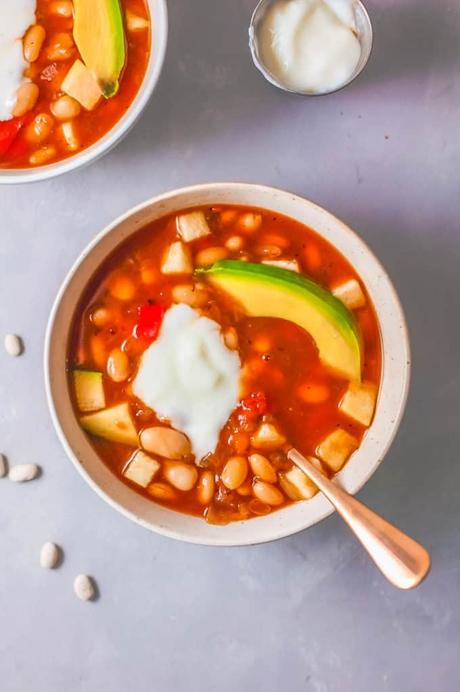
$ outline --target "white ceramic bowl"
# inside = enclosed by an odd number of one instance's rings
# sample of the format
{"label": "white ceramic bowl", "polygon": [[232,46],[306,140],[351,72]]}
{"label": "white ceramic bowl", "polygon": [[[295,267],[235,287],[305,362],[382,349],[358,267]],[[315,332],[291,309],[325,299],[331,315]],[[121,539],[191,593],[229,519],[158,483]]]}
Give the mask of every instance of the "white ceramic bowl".
{"label": "white ceramic bowl", "polygon": [[159,78],[164,60],[166,50],[168,30],[168,20],[166,0],[147,0],[152,24],[152,47],[144,79],[134,99],[129,108],[120,120],[102,137],[89,147],[61,161],[31,168],[13,169],[6,169],[0,168],[0,184],[11,184],[42,181],[82,167],[94,161],[112,149],[128,132],[134,124],[146,106],[154,90]]}
{"label": "white ceramic bowl", "polygon": [[167,509],[140,496],[119,480],[99,459],[79,425],[72,408],[66,371],[66,345],[75,309],[86,283],[110,252],[124,240],[148,223],[162,216],[194,205],[235,204],[260,207],[291,217],[311,227],[335,246],[353,265],[363,281],[377,311],[380,326],[383,356],[382,380],[374,419],[360,446],[338,476],[341,483],[350,493],[356,493],[371,476],[383,459],[397,431],[404,409],[408,390],[410,370],[409,342],[403,313],[396,293],[385,271],[372,253],[353,231],[327,211],[306,200],[284,191],[262,186],[237,183],[217,183],[185,188],[159,196],[131,210],[104,229],[83,252],[70,271],[58,295],[51,314],[46,337],[45,358],[45,375],[48,400],[55,428],[68,455],[87,482],[98,494],[121,513],[145,527],[162,534],[194,543],[229,546],[260,543],[284,537],[311,526],[332,512],[331,505],[320,493],[310,501],[297,503],[269,515],[223,526],[208,525],[204,520]]}

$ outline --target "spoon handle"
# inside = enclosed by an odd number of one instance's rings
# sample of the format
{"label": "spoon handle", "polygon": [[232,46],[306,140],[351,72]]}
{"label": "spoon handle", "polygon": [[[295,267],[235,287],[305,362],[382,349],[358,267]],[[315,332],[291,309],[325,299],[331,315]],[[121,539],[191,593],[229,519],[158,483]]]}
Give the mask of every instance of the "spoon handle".
{"label": "spoon handle", "polygon": [[422,546],[371,510],[326,477],[309,461],[295,449],[291,449],[286,456],[312,480],[332,504],[345,521],[366,550],[376,565],[388,580],[395,586],[402,589],[410,589],[418,586],[430,570],[430,557],[427,551]]}

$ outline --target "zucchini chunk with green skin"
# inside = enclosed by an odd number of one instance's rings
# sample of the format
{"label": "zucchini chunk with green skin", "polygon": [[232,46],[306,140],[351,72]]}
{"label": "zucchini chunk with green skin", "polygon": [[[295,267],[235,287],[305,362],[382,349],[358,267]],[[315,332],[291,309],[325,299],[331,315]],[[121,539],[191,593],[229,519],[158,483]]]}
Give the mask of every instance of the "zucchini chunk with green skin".
{"label": "zucchini chunk with green skin", "polygon": [[75,393],[78,407],[82,412],[88,412],[97,411],[104,408],[106,404],[103,383],[103,376],[101,372],[91,371],[75,370],[73,374],[74,380]]}
{"label": "zucchini chunk with green skin", "polygon": [[161,465],[157,460],[151,457],[141,450],[137,450],[128,462],[123,471],[123,476],[129,480],[145,488],[150,484],[157,473],[160,469]]}
{"label": "zucchini chunk with green skin", "polygon": [[85,431],[93,435],[109,440],[132,446],[138,446],[138,435],[133,421],[128,403],[125,403],[80,417],[80,424]]}
{"label": "zucchini chunk with green skin", "polygon": [[327,290],[303,276],[283,268],[233,260],[223,260],[214,264],[211,268],[197,271],[215,286],[238,300],[248,316],[275,317],[291,321],[309,333],[315,342],[318,349],[321,362],[342,376],[353,381],[361,381],[361,341],[357,323],[352,313],[336,298]]}
{"label": "zucchini chunk with green skin", "polygon": [[119,86],[119,78],[125,64],[125,38],[123,20],[119,0],[73,0],[74,8],[74,22],[73,33],[74,39],[83,61],[98,83],[105,98],[110,98],[117,93]]}
{"label": "zucchini chunk with green skin", "polygon": [[359,444],[356,438],[346,431],[340,428],[335,430],[321,442],[317,449],[317,455],[335,473],[341,469],[351,454],[358,448]]}
{"label": "zucchini chunk with green skin", "polygon": [[189,213],[177,216],[176,221],[176,228],[179,236],[186,242],[191,242],[199,238],[207,236],[211,233],[208,223],[204,214],[202,211],[189,212]]}

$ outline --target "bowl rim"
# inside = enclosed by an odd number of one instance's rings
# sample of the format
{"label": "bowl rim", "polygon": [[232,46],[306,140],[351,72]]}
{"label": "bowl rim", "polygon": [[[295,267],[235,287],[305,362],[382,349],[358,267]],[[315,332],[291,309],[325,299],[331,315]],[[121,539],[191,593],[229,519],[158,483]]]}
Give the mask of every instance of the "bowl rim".
{"label": "bowl rim", "polygon": [[[44,373],[46,397],[55,431],[70,460],[92,489],[118,512],[147,529],[165,536],[200,545],[229,546],[253,545],[273,541],[299,532],[314,525],[333,513],[334,509],[327,499],[319,493],[310,501],[297,503],[268,516],[287,515],[291,508],[315,504],[315,516],[291,525],[290,521],[262,535],[258,534],[257,528],[266,517],[254,518],[248,521],[234,522],[226,526],[219,526],[213,535],[200,535],[200,528],[211,526],[202,519],[166,509],[166,514],[190,519],[197,528],[189,531],[173,529],[156,520],[146,520],[137,512],[124,506],[99,485],[82,465],[81,459],[69,441],[61,423],[58,405],[53,396],[53,374],[55,369],[52,360],[53,335],[61,303],[81,267],[101,242],[123,224],[133,218],[140,212],[175,199],[197,194],[213,194],[214,204],[224,203],[221,198],[226,192],[256,194],[276,195],[324,216],[343,234],[352,245],[359,249],[384,281],[384,291],[390,304],[388,313],[399,334],[398,348],[390,355],[384,351],[384,332],[382,328],[382,319],[375,305],[375,297],[359,270],[354,267],[372,297],[379,322],[382,344],[382,372],[377,406],[374,419],[359,448],[343,468],[336,476],[347,491],[357,494],[381,464],[395,437],[404,414],[410,385],[411,363],[409,338],[406,321],[398,295],[383,266],[363,240],[349,227],[328,211],[307,199],[278,188],[249,183],[222,183],[207,183],[180,188],[158,195],[131,208],[104,227],[90,242],[75,260],[60,287],[51,310],[46,331],[44,350]],[[359,476],[359,480],[352,482],[349,472],[353,459],[363,451],[377,418],[384,387],[394,389],[385,372],[387,365],[390,370],[400,367],[399,391],[394,402],[396,406],[386,416],[387,433],[384,440],[376,440],[378,451],[376,457]],[[227,529],[236,525],[244,525],[250,528],[248,536],[235,538]],[[137,498],[143,499],[150,505],[155,504],[137,494],[107,469],[108,473]],[[99,261],[97,267],[112,250],[126,239],[115,242]],[[331,240],[326,238],[353,264],[349,256]],[[138,231],[141,226],[132,226],[126,237]],[[193,206],[184,201],[177,209]],[[314,231],[325,237],[316,227]],[[254,202],[253,206],[265,207]]]}
{"label": "bowl rim", "polygon": [[168,39],[168,14],[166,0],[147,0],[151,17],[155,15],[155,20],[152,24],[152,45],[156,48],[150,50],[149,58],[143,80],[135,96],[128,109],[118,121],[99,139],[90,146],[60,161],[31,168],[0,168],[0,185],[31,183],[47,180],[84,167],[102,157],[118,144],[128,133],[135,124],[147,105],[159,80],[164,63]]}

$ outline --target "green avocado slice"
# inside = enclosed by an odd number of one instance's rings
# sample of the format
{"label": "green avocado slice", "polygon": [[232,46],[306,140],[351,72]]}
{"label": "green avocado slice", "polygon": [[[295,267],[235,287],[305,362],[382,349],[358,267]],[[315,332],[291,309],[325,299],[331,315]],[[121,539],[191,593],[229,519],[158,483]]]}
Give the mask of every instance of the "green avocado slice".
{"label": "green avocado slice", "polygon": [[288,320],[298,325],[311,335],[317,346],[321,362],[342,376],[352,381],[361,381],[361,341],[358,326],[352,313],[328,291],[309,279],[292,271],[267,265],[251,263],[234,260],[221,260],[208,269],[198,270],[201,276],[239,301],[246,313],[251,316],[275,317]]}
{"label": "green avocado slice", "polygon": [[125,37],[123,21],[119,0],[74,0],[74,23],[73,34],[76,45],[86,66],[97,81],[105,98],[110,98],[117,93],[119,86],[119,78],[125,63]]}

